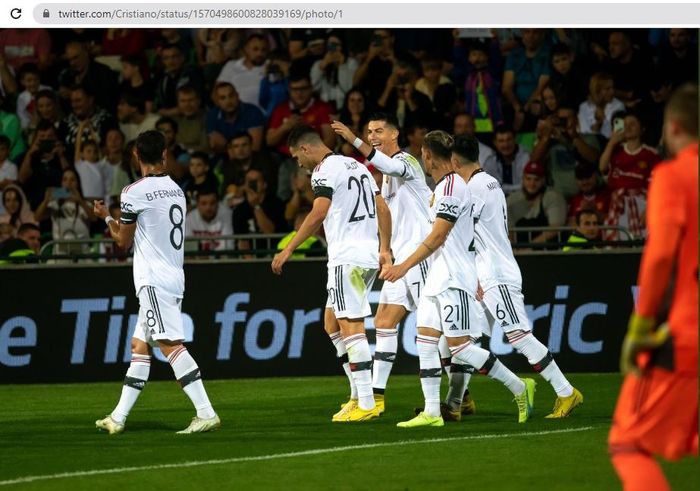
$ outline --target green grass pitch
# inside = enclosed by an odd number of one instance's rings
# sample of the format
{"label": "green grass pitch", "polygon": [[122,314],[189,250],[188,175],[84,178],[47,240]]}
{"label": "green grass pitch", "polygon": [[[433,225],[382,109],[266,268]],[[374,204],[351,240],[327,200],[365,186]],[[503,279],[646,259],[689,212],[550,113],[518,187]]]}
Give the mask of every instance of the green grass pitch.
{"label": "green grass pitch", "polygon": [[[220,430],[209,434],[175,435],[175,431],[186,427],[194,412],[176,382],[149,382],[130,417],[125,433],[113,437],[95,430],[93,421],[107,414],[115,404],[121,387],[119,383],[58,385],[0,386],[0,489],[118,490],[133,489],[271,489],[424,490],[428,489],[517,490],[599,490],[620,489],[608,460],[606,438],[620,382],[618,374],[573,374],[570,379],[583,393],[586,401],[571,417],[561,420],[545,420],[555,397],[550,387],[539,378],[533,418],[527,424],[517,425],[516,407],[509,392],[499,384],[481,376],[473,377],[470,390],[477,404],[477,414],[441,428],[399,429],[394,425],[412,415],[412,408],[423,403],[417,376],[393,376],[387,392],[387,413],[377,421],[354,424],[332,424],[329,419],[346,397],[346,380],[340,377],[227,380],[205,380],[210,397],[224,424]],[[697,459],[688,459],[665,467],[674,490],[697,489],[700,475]],[[51,478],[17,483],[7,482],[22,478],[53,475]],[[70,475],[80,471],[96,471],[87,475]]]}

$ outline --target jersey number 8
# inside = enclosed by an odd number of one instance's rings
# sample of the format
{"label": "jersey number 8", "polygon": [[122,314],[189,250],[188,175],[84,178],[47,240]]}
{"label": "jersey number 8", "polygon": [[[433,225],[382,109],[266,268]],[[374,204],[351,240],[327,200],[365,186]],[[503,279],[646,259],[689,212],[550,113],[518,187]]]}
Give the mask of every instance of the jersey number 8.
{"label": "jersey number 8", "polygon": [[173,227],[170,233],[170,241],[172,246],[177,250],[181,250],[184,240],[184,233],[183,228],[184,217],[182,209],[179,205],[173,204],[169,211],[169,218]]}

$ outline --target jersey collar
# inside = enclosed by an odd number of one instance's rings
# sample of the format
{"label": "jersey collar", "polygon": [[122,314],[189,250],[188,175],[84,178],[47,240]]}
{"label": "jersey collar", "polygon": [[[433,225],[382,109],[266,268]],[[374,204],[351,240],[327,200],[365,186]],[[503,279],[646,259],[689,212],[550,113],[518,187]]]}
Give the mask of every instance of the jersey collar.
{"label": "jersey collar", "polygon": [[436,182],[436,186],[440,184],[444,179],[451,175],[456,174],[454,173],[456,172],[452,171],[450,172],[449,172],[442,177]]}
{"label": "jersey collar", "polygon": [[469,180],[470,181],[476,174],[480,173],[485,172],[483,168],[478,168],[480,169],[475,170],[470,177]]}
{"label": "jersey collar", "polygon": [[318,165],[324,164],[323,163],[327,158],[331,156],[336,155],[336,153],[334,152],[329,152],[328,154],[324,155],[324,156],[321,160]]}
{"label": "jersey collar", "polygon": [[158,174],[147,174],[143,177],[166,177],[169,175],[166,173],[162,173]]}

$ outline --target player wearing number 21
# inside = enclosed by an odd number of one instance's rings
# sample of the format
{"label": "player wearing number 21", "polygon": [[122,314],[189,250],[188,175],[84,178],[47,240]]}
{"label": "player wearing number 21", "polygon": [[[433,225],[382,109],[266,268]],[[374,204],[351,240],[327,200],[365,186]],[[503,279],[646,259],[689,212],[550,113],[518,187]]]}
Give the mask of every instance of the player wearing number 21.
{"label": "player wearing number 21", "polygon": [[324,327],[334,344],[339,357],[344,361],[343,365],[351,385],[351,394],[356,394],[358,404],[351,411],[338,413],[331,419],[335,422],[363,421],[379,417],[372,391],[372,359],[364,327],[364,318],[371,314],[368,295],[376,276],[379,265],[380,241],[382,251],[389,251],[391,219],[389,208],[379,194],[375,181],[365,166],[351,158],[334,154],[322,141],[319,135],[309,126],[297,126],[290,132],[288,143],[292,155],[302,167],[312,171],[312,186],[315,196],[313,207],[294,238],[272,261],[273,273],[281,274],[283,266],[296,248],[315,232],[323,224],[328,245],[328,275],[327,288],[328,296],[324,317]]}
{"label": "player wearing number 21", "polygon": [[102,201],[95,201],[94,214],[105,220],[115,241],[120,248],[127,250],[134,244],[133,274],[135,288],[140,307],[137,322],[131,343],[132,359],[126,375],[119,402],[111,414],[96,422],[97,428],[116,434],[123,432],[126,419],[149,377],[152,347],[158,347],[167,358],[179,383],[196,408],[197,414],[180,434],[210,431],[220,426],[220,421],[207,396],[198,366],[183,344],[184,338],[181,314],[181,305],[184,292],[184,219],[186,208],[186,198],[179,186],[166,174],[166,144],[163,135],[157,131],[148,131],[138,135],[133,156],[139,162],[143,178],[125,187],[121,195],[121,217],[119,221],[112,219]]}

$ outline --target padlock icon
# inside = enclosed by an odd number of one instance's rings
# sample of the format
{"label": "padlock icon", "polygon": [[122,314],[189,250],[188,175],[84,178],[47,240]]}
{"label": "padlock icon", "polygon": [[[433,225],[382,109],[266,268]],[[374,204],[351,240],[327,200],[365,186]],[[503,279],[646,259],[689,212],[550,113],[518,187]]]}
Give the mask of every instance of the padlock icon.
{"label": "padlock icon", "polygon": [[50,17],[50,13],[48,9],[44,9],[43,12],[43,18],[48,18]]}

